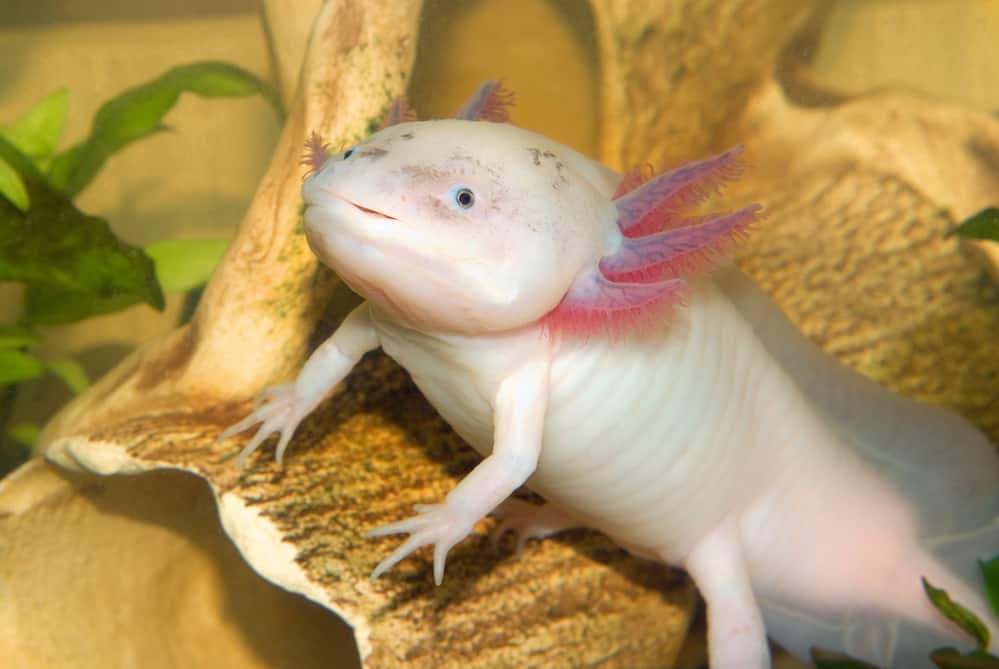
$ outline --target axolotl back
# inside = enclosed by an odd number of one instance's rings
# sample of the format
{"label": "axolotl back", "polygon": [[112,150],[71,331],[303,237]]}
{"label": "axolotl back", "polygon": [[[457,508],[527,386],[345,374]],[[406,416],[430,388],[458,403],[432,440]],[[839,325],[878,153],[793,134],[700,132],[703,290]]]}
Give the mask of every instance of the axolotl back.
{"label": "axolotl back", "polygon": [[582,525],[599,529],[636,554],[687,568],[707,601],[712,667],[769,667],[766,632],[803,659],[814,644],[890,666],[928,667],[927,652],[938,644],[961,644],[959,631],[927,603],[919,580],[923,575],[998,628],[973,577],[974,559],[999,551],[999,460],[985,437],[956,416],[902,399],[837,364],[802,337],[767,297],[732,266],[711,267],[758,217],[758,208],[686,218],[683,211],[738,174],[737,149],[647,180],[620,176],[550,139],[510,125],[466,120],[395,124],[326,162],[305,181],[306,227],[310,245],[365,301],[309,359],[295,383],[268,390],[268,402],[226,434],[264,423],[243,454],[277,431],[281,454],[297,425],[368,350],[380,346],[404,367],[441,415],[485,458],[441,503],[417,507],[417,515],[371,534],[409,533],[409,538],[374,570],[377,576],[418,548],[433,544],[435,577],[440,583],[447,551],[525,482],[549,501],[522,529]]}

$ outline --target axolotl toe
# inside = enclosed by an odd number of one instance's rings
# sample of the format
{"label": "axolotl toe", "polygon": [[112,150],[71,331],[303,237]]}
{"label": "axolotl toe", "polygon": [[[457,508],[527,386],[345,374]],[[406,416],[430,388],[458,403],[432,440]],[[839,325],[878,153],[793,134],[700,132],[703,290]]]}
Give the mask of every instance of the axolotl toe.
{"label": "axolotl toe", "polygon": [[768,634],[804,660],[816,644],[884,666],[929,667],[928,650],[963,641],[957,629],[928,603],[919,580],[924,576],[999,630],[974,579],[975,559],[999,552],[999,457],[983,435],[955,415],[898,397],[835,362],[803,337],[772,301],[719,255],[759,217],[759,208],[688,218],[681,213],[738,173],[738,149],[649,178],[621,176],[554,141],[489,117],[487,89],[455,119],[391,124],[346,153],[330,156],[315,146],[316,169],[304,182],[305,224],[310,247],[365,300],[310,357],[295,383],[270,390],[266,402],[226,435],[263,423],[244,456],[271,433],[280,431],[279,456],[299,423],[369,350],[379,347],[402,365],[441,415],[484,459],[442,502],[419,507],[415,517],[372,532],[374,536],[407,532],[408,538],[374,570],[377,576],[422,546],[433,546],[435,580],[441,582],[447,552],[525,482],[578,525],[597,528],[638,554],[687,569],[707,602],[710,658],[715,669],[769,667]]}

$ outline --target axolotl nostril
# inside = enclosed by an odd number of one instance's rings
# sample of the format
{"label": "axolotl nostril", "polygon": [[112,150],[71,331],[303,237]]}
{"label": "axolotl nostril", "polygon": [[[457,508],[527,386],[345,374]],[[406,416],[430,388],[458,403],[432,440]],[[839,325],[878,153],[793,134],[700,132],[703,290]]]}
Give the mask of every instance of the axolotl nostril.
{"label": "axolotl nostril", "polygon": [[898,397],[835,362],[805,339],[766,296],[733,267],[716,261],[760,215],[759,207],[693,218],[682,213],[738,173],[738,149],[646,179],[637,172],[622,176],[543,136],[504,123],[501,89],[488,82],[454,119],[412,123],[398,104],[389,125],[349,151],[330,157],[314,142],[314,170],[303,186],[306,232],[315,254],[366,300],[309,359],[294,384],[265,390],[267,402],[222,436],[263,424],[241,454],[247,457],[270,433],[279,432],[279,460],[298,424],[367,352],[379,346],[404,367],[441,415],[485,458],[442,502],[419,507],[415,517],[372,532],[373,536],[408,532],[409,538],[374,570],[377,576],[422,546],[434,546],[434,578],[440,584],[448,551],[524,483],[549,500],[532,522],[512,521],[526,531],[573,526],[595,527],[640,556],[686,568],[707,601],[710,658],[715,669],[769,667],[768,634],[804,660],[813,646],[837,649],[882,666],[930,667],[927,652],[938,645],[962,643],[957,630],[926,601],[920,579],[924,576],[999,629],[974,581],[975,559],[999,552],[999,458],[984,436],[956,415]]}

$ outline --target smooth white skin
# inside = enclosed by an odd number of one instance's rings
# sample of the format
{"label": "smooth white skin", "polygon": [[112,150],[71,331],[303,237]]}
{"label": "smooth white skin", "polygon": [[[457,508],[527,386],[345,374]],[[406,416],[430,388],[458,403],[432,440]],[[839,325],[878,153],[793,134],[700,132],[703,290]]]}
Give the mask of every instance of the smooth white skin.
{"label": "smooth white skin", "polygon": [[[442,121],[394,126],[361,145],[349,160],[326,166],[305,184],[307,231],[315,252],[368,299],[308,361],[295,385],[273,393],[270,402],[236,428],[258,421],[284,435],[340,380],[363,351],[379,345],[403,366],[442,416],[486,459],[441,503],[420,508],[417,517],[374,532],[374,536],[407,531],[411,537],[375,570],[376,576],[420,546],[434,544],[435,579],[441,581],[446,552],[525,481],[562,511],[547,515],[543,530],[551,534],[553,517],[600,529],[636,554],[686,567],[708,601],[710,655],[715,669],[770,666],[764,630],[803,659],[815,644],[885,665],[928,668],[927,651],[945,642],[968,645],[926,602],[918,579],[923,575],[997,627],[972,579],[975,558],[999,551],[999,462],[986,438],[956,416],[899,398],[837,364],[803,338],[764,294],[732,267],[693,282],[689,303],[667,327],[618,340],[552,341],[544,337],[536,320],[555,305],[575,277],[615,246],[614,219],[607,206],[616,180],[606,169],[549,140],[507,125]],[[472,217],[442,211],[441,204],[455,181],[473,188],[488,210]],[[533,149],[553,154],[534,165]]]}

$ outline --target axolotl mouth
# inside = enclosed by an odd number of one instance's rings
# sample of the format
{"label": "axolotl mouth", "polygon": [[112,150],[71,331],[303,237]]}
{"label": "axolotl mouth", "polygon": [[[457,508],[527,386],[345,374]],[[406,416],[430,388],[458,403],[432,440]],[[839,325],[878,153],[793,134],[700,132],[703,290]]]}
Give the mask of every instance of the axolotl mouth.
{"label": "axolotl mouth", "polygon": [[[398,218],[385,213],[377,209],[362,205],[345,196],[327,189],[322,189],[322,192],[336,200],[353,208],[367,215],[389,220],[398,221]],[[322,202],[312,202],[306,197],[306,205],[309,207],[318,207],[323,208]]]}
{"label": "axolotl mouth", "polygon": [[400,220],[395,217],[389,215],[377,210],[360,205],[345,198],[340,197],[340,199],[364,213],[370,215],[390,220]]}
{"label": "axolotl mouth", "polygon": [[399,219],[380,210],[357,203],[350,198],[323,186],[316,188],[317,184],[311,184],[307,183],[303,190],[306,209],[315,208],[321,210],[328,210],[336,203],[349,206],[369,216],[395,221]]}
{"label": "axolotl mouth", "polygon": [[426,305],[425,294],[435,294],[433,301],[439,303],[441,295],[451,295],[450,305],[461,300],[463,291],[475,286],[476,300],[495,305],[505,305],[513,298],[508,289],[494,285],[488,278],[493,275],[481,263],[470,261],[467,254],[439,247],[433,241],[434,237],[421,232],[418,226],[407,225],[405,220],[371,207],[360,204],[328,189],[324,189],[322,201],[307,200],[306,233],[313,251],[359,292],[369,297],[380,296],[381,301],[391,303],[397,312],[406,313],[412,310],[405,308],[409,303]]}
{"label": "axolotl mouth", "polygon": [[[362,253],[372,259],[383,256],[391,250],[409,254],[413,251],[399,244],[399,229],[400,219],[377,209],[363,205],[328,189],[322,189],[323,198],[306,199],[305,228],[313,249],[321,259],[328,261],[335,260],[337,244],[331,244],[335,239],[348,240],[353,253]],[[345,249],[341,245],[340,254]]]}

